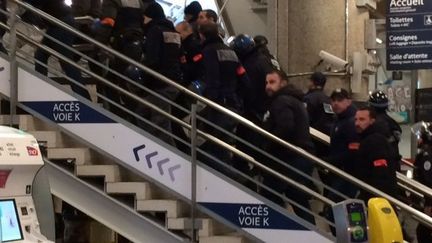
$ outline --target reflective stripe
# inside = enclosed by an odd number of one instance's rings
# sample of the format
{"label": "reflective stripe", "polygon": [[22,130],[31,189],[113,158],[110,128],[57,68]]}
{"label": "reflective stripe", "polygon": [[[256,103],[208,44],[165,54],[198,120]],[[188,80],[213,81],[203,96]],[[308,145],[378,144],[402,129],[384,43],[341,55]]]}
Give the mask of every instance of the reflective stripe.
{"label": "reflective stripe", "polygon": [[246,72],[245,68],[243,66],[239,66],[237,69],[237,71],[236,71],[238,76],[244,75]]}
{"label": "reflective stripe", "polygon": [[115,20],[111,18],[108,17],[104,19],[101,21],[102,26],[103,25],[107,25],[113,27],[115,24]]}
{"label": "reflective stripe", "polygon": [[373,163],[375,168],[376,167],[387,167],[387,161],[384,159],[378,159],[380,160],[375,160]]}
{"label": "reflective stripe", "polygon": [[358,150],[360,146],[360,143],[349,143],[348,148],[351,150]]}
{"label": "reflective stripe", "polygon": [[238,58],[234,51],[233,50],[225,49],[220,49],[222,50],[217,50],[218,61],[219,60],[221,62],[228,61],[235,62],[239,62]]}
{"label": "reflective stripe", "polygon": [[175,44],[180,46],[181,44],[181,37],[179,33],[171,32],[163,32],[164,43]]}
{"label": "reflective stripe", "polygon": [[194,62],[198,62],[198,61],[202,60],[203,56],[202,54],[198,54],[194,56],[193,59]]}
{"label": "reflective stripe", "polygon": [[121,0],[122,7],[137,8],[141,8],[140,0]]}

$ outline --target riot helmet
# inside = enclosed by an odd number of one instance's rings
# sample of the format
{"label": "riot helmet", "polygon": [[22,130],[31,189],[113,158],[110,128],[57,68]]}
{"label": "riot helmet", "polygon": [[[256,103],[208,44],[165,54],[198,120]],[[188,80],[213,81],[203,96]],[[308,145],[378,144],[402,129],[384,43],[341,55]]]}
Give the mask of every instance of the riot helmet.
{"label": "riot helmet", "polygon": [[376,90],[371,93],[369,97],[369,102],[368,100],[369,105],[377,110],[386,110],[388,107],[389,101],[387,96],[384,92],[380,90]]}
{"label": "riot helmet", "polygon": [[236,36],[230,44],[231,48],[239,55],[242,56],[252,51],[255,46],[255,42],[254,42],[253,38],[248,35],[244,34],[238,34],[240,35]]}
{"label": "riot helmet", "polygon": [[125,76],[138,83],[142,85],[146,84],[145,83],[144,78],[145,76],[143,71],[139,68],[133,65],[129,65],[125,70],[124,73]]}

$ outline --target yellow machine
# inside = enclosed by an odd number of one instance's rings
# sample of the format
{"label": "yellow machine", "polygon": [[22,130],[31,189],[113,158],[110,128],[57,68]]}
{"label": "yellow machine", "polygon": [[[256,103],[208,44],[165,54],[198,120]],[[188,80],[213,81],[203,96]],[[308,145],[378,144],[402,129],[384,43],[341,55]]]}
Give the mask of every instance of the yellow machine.
{"label": "yellow machine", "polygon": [[395,212],[390,204],[386,199],[382,198],[373,198],[368,201],[368,215],[369,237],[369,243],[404,243],[403,238],[401,226],[397,216]]}

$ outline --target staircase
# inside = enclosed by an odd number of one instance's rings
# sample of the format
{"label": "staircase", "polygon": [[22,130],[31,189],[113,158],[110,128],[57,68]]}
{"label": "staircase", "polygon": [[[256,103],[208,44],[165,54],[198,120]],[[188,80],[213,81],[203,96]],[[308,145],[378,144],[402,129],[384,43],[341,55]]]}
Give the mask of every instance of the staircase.
{"label": "staircase", "polygon": [[[187,217],[189,209],[188,204],[177,199],[173,198],[169,198],[156,186],[134,175],[130,175],[128,171],[122,168],[114,162],[107,158],[104,158],[95,151],[90,149],[53,127],[47,126],[47,124],[30,115],[19,115],[13,123],[16,127],[33,135],[37,139],[40,144],[45,144],[46,148],[46,159],[49,161],[57,161],[56,165],[61,167],[68,168],[71,174],[83,180],[92,179],[92,181],[102,180],[102,185],[99,185],[101,191],[111,197],[116,198],[121,202],[126,196],[130,199],[122,201],[132,201],[132,203],[124,203],[139,214],[153,216],[157,215],[161,225],[167,229],[180,235],[191,237],[191,219]],[[203,214],[200,214],[196,220],[195,229],[198,230],[198,240],[205,243],[216,242],[230,242],[235,243],[248,242],[247,239]],[[2,115],[0,118],[1,125],[8,125],[10,122],[10,116]],[[51,187],[56,187],[52,183]],[[160,214],[164,214],[162,218]]]}

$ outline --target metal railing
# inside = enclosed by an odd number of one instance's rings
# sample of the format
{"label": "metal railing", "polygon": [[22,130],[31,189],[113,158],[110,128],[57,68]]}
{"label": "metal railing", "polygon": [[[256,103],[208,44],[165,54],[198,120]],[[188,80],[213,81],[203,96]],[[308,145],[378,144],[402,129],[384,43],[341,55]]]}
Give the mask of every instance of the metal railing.
{"label": "metal railing", "polygon": [[[104,44],[96,41],[66,24],[36,8],[19,0],[14,0],[19,6],[40,16],[61,28],[66,30],[116,58],[139,68],[160,81],[176,89],[195,101],[199,102],[214,110],[214,112],[219,112],[249,129],[258,135],[280,145],[338,176],[371,193],[386,198],[394,205],[416,217],[419,221],[432,227],[432,218],[417,210],[363,182],[315,156],[287,142],[264,130],[238,114],[215,103],[197,94],[174,81],[169,79],[136,61],[108,47]],[[14,28],[14,21],[11,21],[11,37],[15,35],[31,44],[48,52],[59,59],[89,75],[110,88],[163,115],[174,123],[178,124],[210,142],[222,147],[226,150],[267,173],[313,197],[327,205],[332,206],[334,202],[311,189],[287,177],[281,173],[263,164],[261,159],[254,158],[228,143],[208,133],[196,128],[196,124],[192,126],[188,123],[164,110],[124,87],[120,87],[101,75],[82,67],[72,60],[68,59],[55,51],[31,39]],[[105,69],[112,74],[139,89],[156,96],[173,107],[195,117],[198,121],[210,126],[252,149],[260,155],[277,163],[313,182],[319,184],[318,180],[303,172],[291,166],[286,161],[282,161],[251,143],[237,136],[231,132],[227,132],[198,115],[181,106],[169,99],[127,77],[122,74],[103,65],[98,65],[98,62],[87,55],[80,53],[68,46],[64,46],[86,60]],[[320,216],[269,187],[253,178],[233,168],[217,158],[207,153],[195,144],[196,141],[191,144],[183,139],[173,136],[169,131],[162,131],[172,136],[178,141],[192,148],[192,154],[197,153],[213,160],[229,170],[254,183],[257,187],[265,189],[316,217]],[[97,96],[136,119],[163,130],[134,112],[115,102],[108,97],[98,93]],[[324,184],[324,188],[344,198],[348,197]],[[11,48],[11,66],[14,61],[16,50]],[[11,77],[11,82],[17,82],[16,77]],[[333,223],[323,218],[332,226]],[[5,28],[9,26],[1,25]]]}

